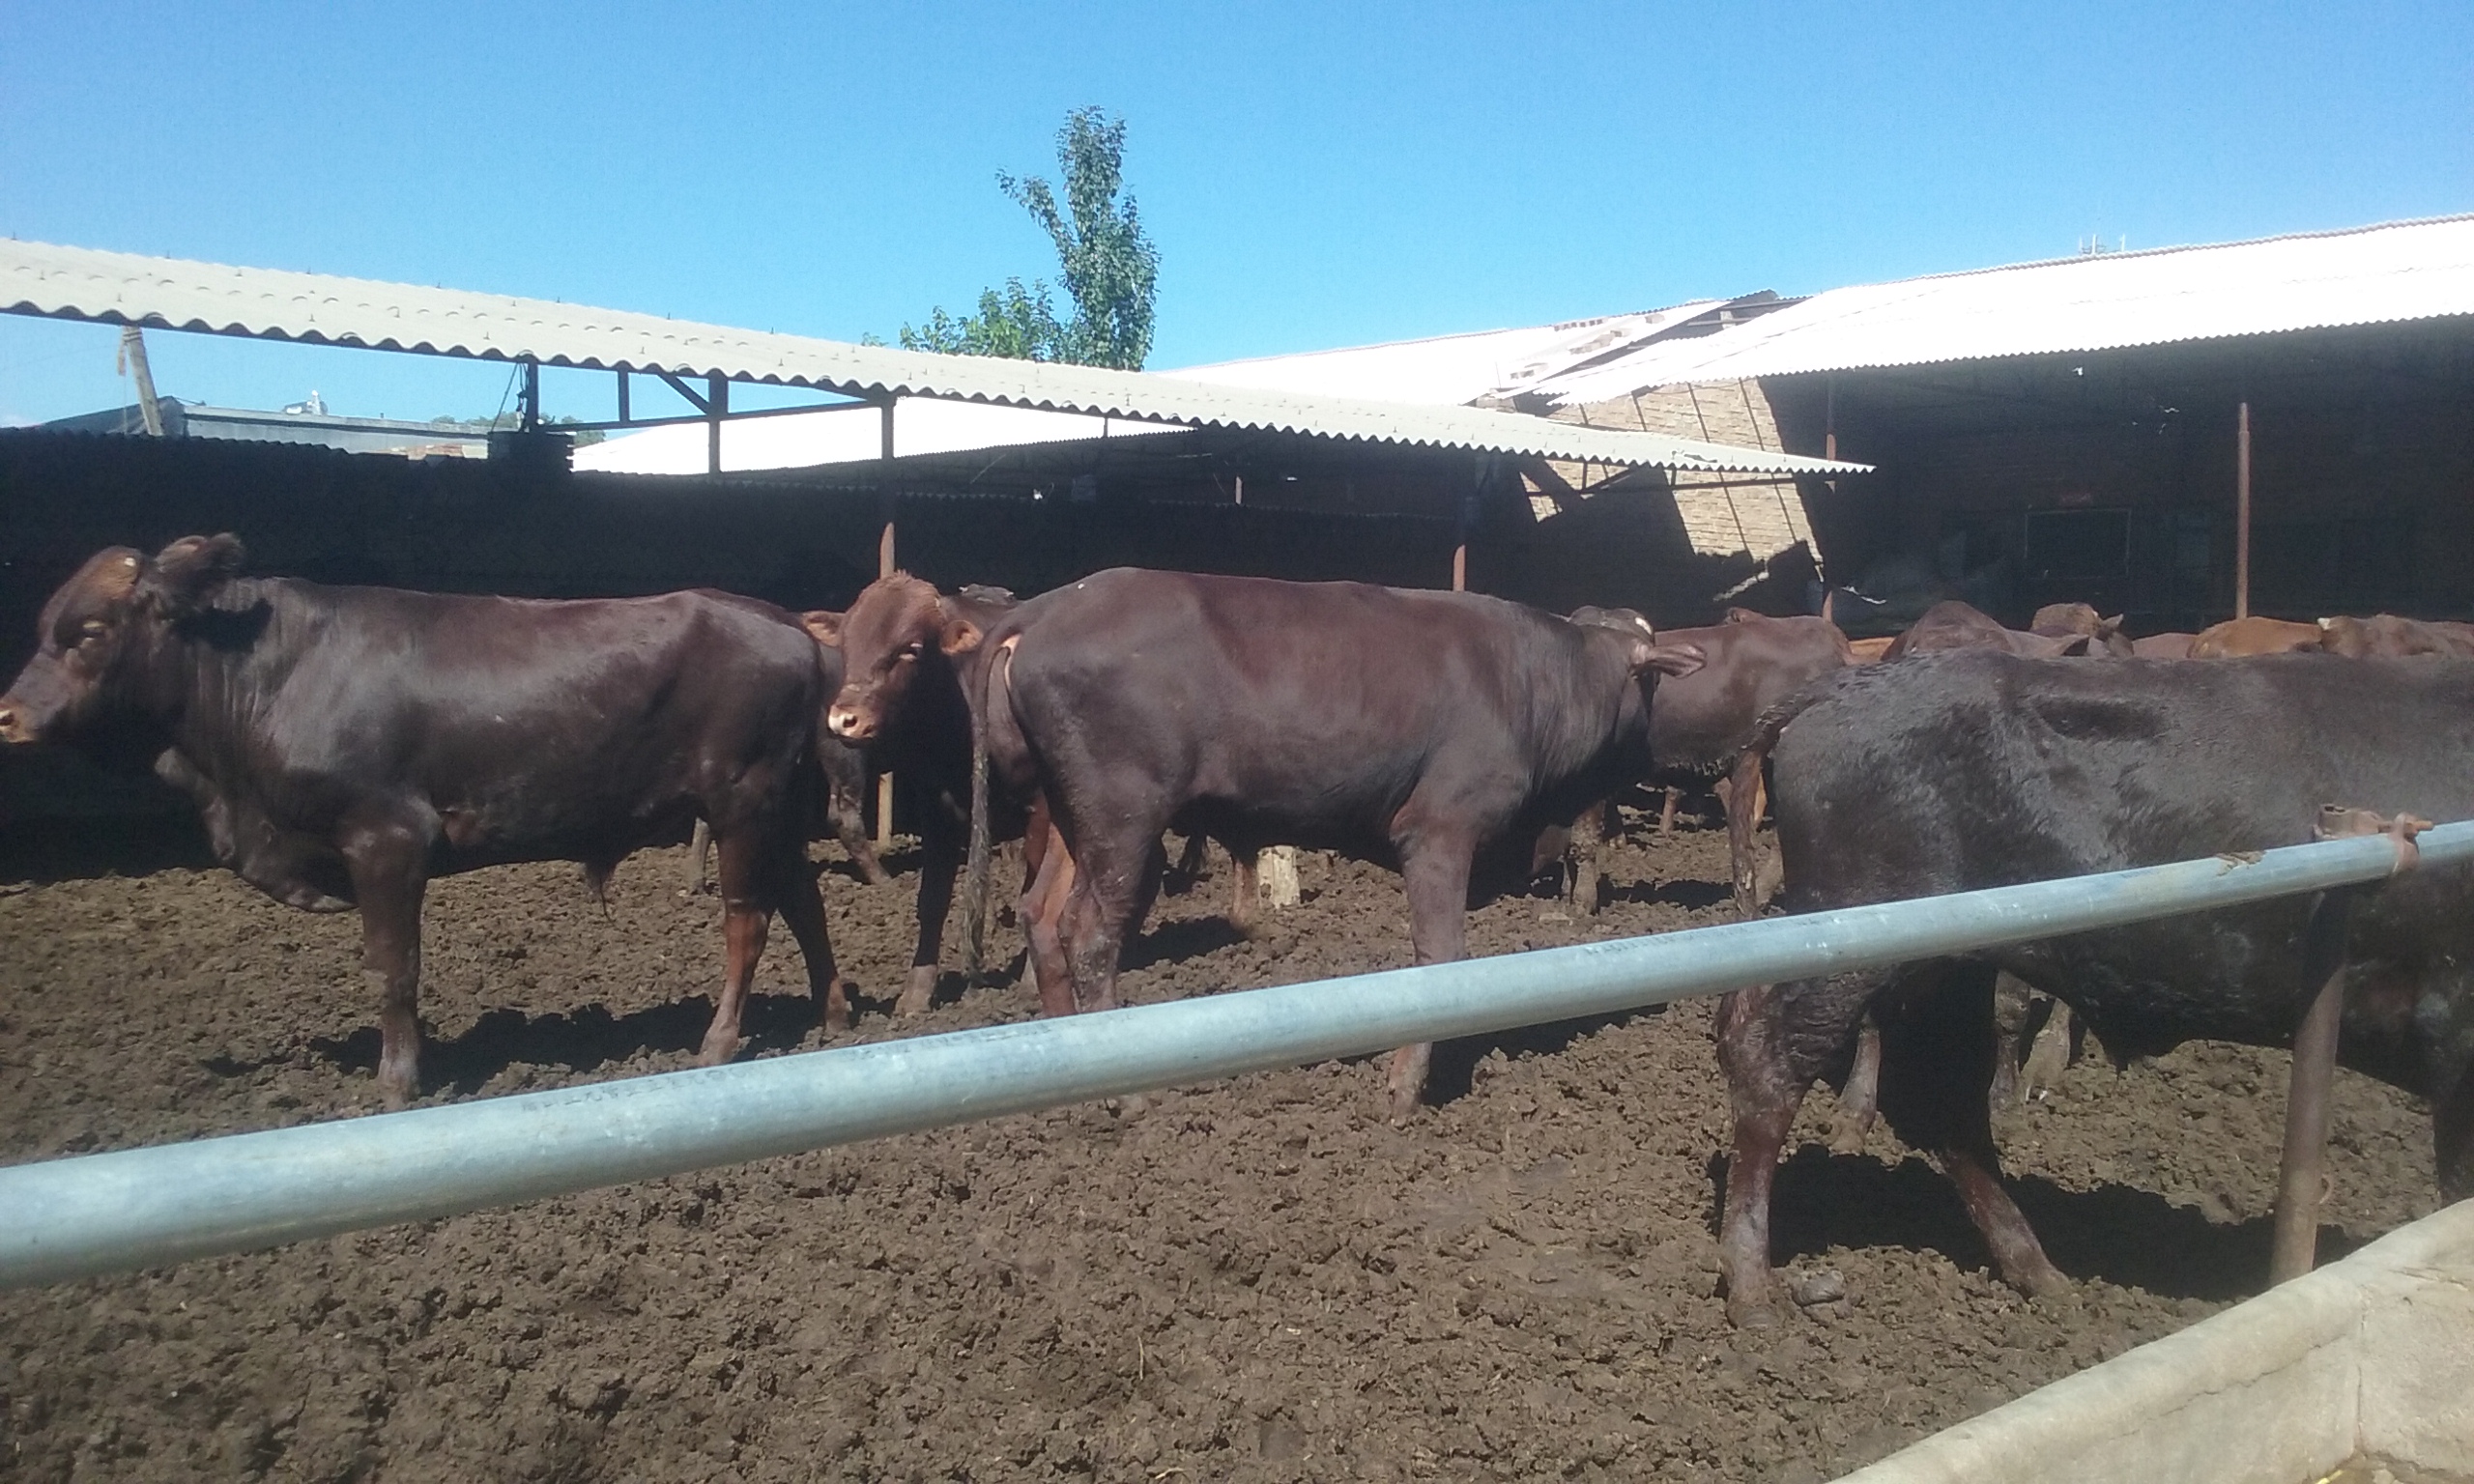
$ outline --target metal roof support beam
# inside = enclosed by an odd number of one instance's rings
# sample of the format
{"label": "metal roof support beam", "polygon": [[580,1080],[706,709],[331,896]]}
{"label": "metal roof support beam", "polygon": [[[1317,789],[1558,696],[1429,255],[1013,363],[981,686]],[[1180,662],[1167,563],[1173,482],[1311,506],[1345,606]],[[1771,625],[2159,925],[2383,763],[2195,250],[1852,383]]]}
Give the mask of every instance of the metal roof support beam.
{"label": "metal roof support beam", "polygon": [[[897,569],[895,466],[895,421],[897,397],[889,395],[872,399],[880,410],[880,474],[878,491],[881,521],[878,556],[878,580],[891,577]],[[889,770],[879,774],[877,788],[877,819],[875,844],[880,850],[890,850],[893,841],[895,786],[893,774]]]}

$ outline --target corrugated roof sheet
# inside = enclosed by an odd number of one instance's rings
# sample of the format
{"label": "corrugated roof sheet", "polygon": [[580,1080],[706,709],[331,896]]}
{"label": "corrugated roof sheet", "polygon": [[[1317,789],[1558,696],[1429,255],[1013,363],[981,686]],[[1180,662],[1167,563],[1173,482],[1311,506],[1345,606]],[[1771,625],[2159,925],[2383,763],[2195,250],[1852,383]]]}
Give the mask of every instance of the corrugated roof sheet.
{"label": "corrugated roof sheet", "polygon": [[2103,254],[1831,290],[1704,338],[1659,341],[1614,360],[1547,381],[1532,391],[1563,405],[1595,403],[1654,386],[1745,378],[2114,349],[2316,328],[2474,315],[2474,215],[2221,244]]}
{"label": "corrugated roof sheet", "polygon": [[[1183,430],[1176,424],[921,398],[904,398],[896,404],[894,448],[896,457],[1113,437],[1175,434]],[[730,421],[723,426],[721,466],[725,472],[804,468],[876,460],[881,453],[880,418],[863,410],[794,414]],[[703,474],[708,470],[708,427],[701,422],[664,426],[619,435],[575,450],[571,466],[580,471],[659,474]]]}
{"label": "corrugated roof sheet", "polygon": [[1471,404],[1482,398],[1514,396],[1545,379],[1579,367],[1671,329],[1728,301],[1712,299],[1651,311],[1528,328],[1473,332],[1208,364],[1165,372],[1170,377],[1225,385],[1435,405]]}
{"label": "corrugated roof sheet", "polygon": [[541,300],[11,241],[0,243],[0,310],[232,334],[595,369],[668,370],[676,374],[820,388],[851,395],[914,395],[1151,420],[1676,469],[1755,472],[1856,472],[1862,467],[1643,434],[1581,428],[1523,414],[1223,386],[1157,375],[990,358],[946,357],[722,327]]}

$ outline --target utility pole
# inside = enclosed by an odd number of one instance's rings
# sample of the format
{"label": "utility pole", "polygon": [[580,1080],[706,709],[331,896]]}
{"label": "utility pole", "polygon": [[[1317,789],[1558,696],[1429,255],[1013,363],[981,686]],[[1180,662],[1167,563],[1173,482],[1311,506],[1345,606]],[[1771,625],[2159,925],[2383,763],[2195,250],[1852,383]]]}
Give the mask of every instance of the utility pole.
{"label": "utility pole", "polygon": [[163,433],[162,419],[140,328],[134,325],[126,325],[122,330],[116,361],[116,374],[134,374],[141,421],[145,432],[149,437],[161,437]]}

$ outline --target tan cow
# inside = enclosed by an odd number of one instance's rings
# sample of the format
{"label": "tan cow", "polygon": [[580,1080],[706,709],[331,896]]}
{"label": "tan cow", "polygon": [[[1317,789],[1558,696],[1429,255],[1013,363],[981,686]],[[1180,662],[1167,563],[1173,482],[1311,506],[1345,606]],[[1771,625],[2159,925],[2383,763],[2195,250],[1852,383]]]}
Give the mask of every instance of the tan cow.
{"label": "tan cow", "polygon": [[2297,623],[2254,615],[2216,624],[2201,632],[2192,642],[2188,657],[2194,659],[2238,658],[2321,648],[2321,630],[2316,623]]}

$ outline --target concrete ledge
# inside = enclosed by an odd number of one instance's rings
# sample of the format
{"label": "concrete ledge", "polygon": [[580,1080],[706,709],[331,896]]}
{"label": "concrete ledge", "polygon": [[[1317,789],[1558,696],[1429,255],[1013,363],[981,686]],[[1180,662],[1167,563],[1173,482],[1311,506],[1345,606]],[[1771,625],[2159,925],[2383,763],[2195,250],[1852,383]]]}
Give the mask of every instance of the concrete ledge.
{"label": "concrete ledge", "polygon": [[2308,1484],[2360,1452],[2450,1473],[2474,1471],[2474,1201],[2466,1201],[2402,1228],[2348,1258],[1934,1436],[1843,1479],[1842,1484],[2079,1484],[2092,1478],[2170,1478],[2199,1484]]}

